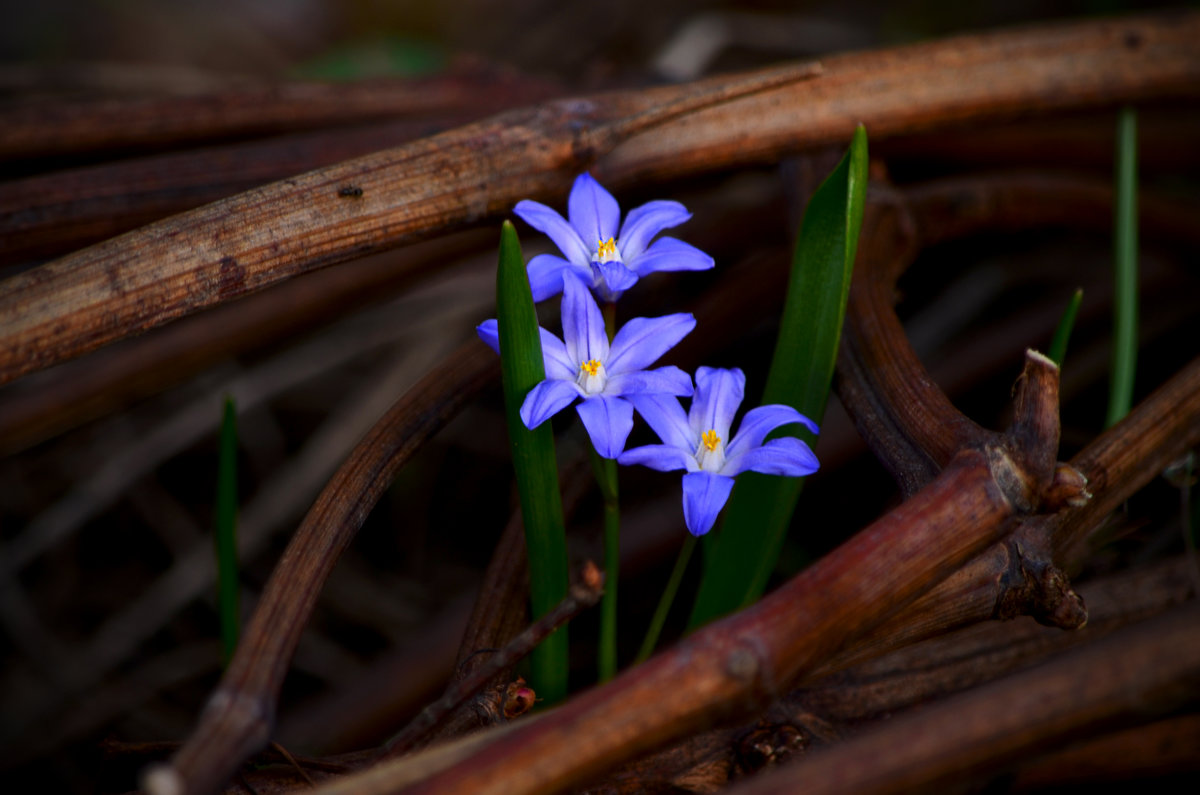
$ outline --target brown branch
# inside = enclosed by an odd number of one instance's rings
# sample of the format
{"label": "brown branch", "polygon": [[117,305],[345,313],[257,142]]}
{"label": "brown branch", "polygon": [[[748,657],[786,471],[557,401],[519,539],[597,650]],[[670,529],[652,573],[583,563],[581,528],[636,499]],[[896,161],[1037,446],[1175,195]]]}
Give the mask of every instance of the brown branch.
{"label": "brown branch", "polygon": [[405,120],[362,128],[340,129],[121,160],[0,183],[0,265],[59,256],[96,242],[178,213],[290,176],[391,147],[481,118],[483,111],[436,119]]}
{"label": "brown branch", "polygon": [[214,92],[182,96],[122,98],[14,106],[0,113],[0,160],[105,150],[133,150],[206,140],[288,132],[405,116],[421,117],[459,110],[474,103],[491,113],[513,102],[545,97],[555,89],[516,74],[474,69],[416,79],[379,80],[343,83],[306,83],[237,86]]}
{"label": "brown branch", "polygon": [[812,713],[837,726],[855,726],[963,691],[1033,665],[1056,653],[1088,644],[1121,628],[1147,620],[1194,598],[1185,555],[1155,564],[1121,571],[1083,584],[1080,590],[1089,603],[1089,623],[1078,631],[1064,632],[1029,621],[984,621],[949,634],[899,649],[812,683],[788,696],[788,710]]}
{"label": "brown branch", "polygon": [[201,716],[198,727],[172,761],[170,768],[154,773],[154,781],[176,781],[189,792],[211,792],[228,778],[246,756],[263,746],[271,736],[276,700],[293,652],[327,575],[401,465],[437,430],[496,375],[497,363],[493,353],[473,339],[415,386],[375,425],[329,482],[292,539],[267,584],[235,654]]}
{"label": "brown branch", "polygon": [[[938,181],[906,191],[880,193],[866,223],[839,356],[838,391],[861,431],[906,489],[919,487],[953,446],[991,437],[960,414],[931,382],[903,333],[892,306],[892,287],[918,247],[987,229],[1024,229],[1061,224],[1086,227],[1111,223],[1111,190],[1090,181],[1052,176],[998,175],[992,177]],[[1074,628],[1086,621],[1086,610],[1062,572],[1076,563],[1084,536],[1106,516],[1200,438],[1200,364],[1199,360],[1186,367],[1133,412],[1123,423],[1105,433],[1067,468],[1053,469],[1064,491],[1050,490],[1044,510],[1053,512],[1085,486],[1101,497],[1070,512],[1024,519],[1013,536],[962,569],[829,667],[977,621],[1028,614],[1055,627]],[[1166,211],[1142,215],[1153,236],[1195,245],[1195,225]],[[1037,465],[1044,473],[1051,463],[1044,460]]]}
{"label": "brown branch", "polygon": [[[1028,501],[1021,477],[1002,456],[990,460],[979,451],[963,451],[932,484],[758,604],[737,615],[700,630],[672,650],[577,698],[531,725],[504,736],[478,753],[472,764],[442,773],[414,787],[412,791],[547,792],[578,784],[609,766],[724,719],[747,714],[774,698],[786,683],[815,665],[834,650],[916,596],[1003,534],[1015,502]],[[572,750],[566,754],[560,746],[568,737]]]}
{"label": "brown branch", "polygon": [[470,252],[495,247],[495,230],[479,230],[415,244],[400,252],[349,262],[338,268],[311,273],[245,299],[188,318],[0,388],[0,454],[13,453],[154,394],[227,357],[258,350],[297,335],[367,303],[378,301]]}
{"label": "brown branch", "polygon": [[[492,678],[511,667],[526,656],[545,638],[584,610],[598,602],[603,593],[604,576],[589,560],[585,565],[579,582],[572,585],[567,595],[558,605],[520,633],[502,649],[496,650],[470,675],[453,683],[440,699],[427,707],[399,733],[384,745],[379,758],[384,759],[399,756],[417,745],[422,738],[441,724],[472,695],[484,687]],[[512,717],[506,708],[503,718]]]}
{"label": "brown branch", "polygon": [[564,191],[573,175],[624,139],[695,109],[791,82],[813,78],[817,67],[801,65],[675,88],[607,95],[593,100],[565,100],[505,114],[420,141],[279,182],[171,218],[7,279],[0,287],[0,383],[200,309],[229,300],[315,268],[441,233],[505,212],[522,198]]}
{"label": "brown branch", "polygon": [[[715,106],[691,121],[663,125],[657,132],[636,136],[604,163],[616,185],[769,160],[804,147],[846,140],[859,120],[879,137],[933,128],[954,121],[997,119],[1023,112],[1106,106],[1135,99],[1196,97],[1200,90],[1200,61],[1192,45],[1200,30],[1200,15],[1171,14],[951,39],[936,43],[839,57],[809,84],[764,91],[769,86],[812,78],[811,67],[641,92],[561,102],[507,114],[423,141],[288,180],[188,213],[7,280],[0,306],[0,382],[84,352],[112,340],[308,270],[381,247],[396,245],[504,212],[519,198],[543,198],[563,191],[570,175],[625,139],[704,106]],[[359,200],[347,201],[337,194],[347,183],[365,191]],[[739,94],[764,94],[730,103],[722,110],[715,107]]]}
{"label": "brown branch", "polygon": [[1067,633],[1049,630],[1030,622],[989,622],[894,652],[791,693],[775,704],[753,725],[704,733],[671,748],[627,766],[587,790],[600,793],[659,791],[670,785],[689,787],[705,781],[707,791],[724,786],[735,777],[757,773],[763,767],[841,740],[867,721],[892,716],[904,710],[983,684],[1045,660],[1050,655],[1088,643],[1119,628],[1159,614],[1186,601],[1192,595],[1186,559],[1177,558],[1166,563],[1124,572],[1086,583],[1083,589],[1094,614],[1085,631]]}
{"label": "brown branch", "polygon": [[1029,753],[1048,749],[1079,737],[1098,734],[1109,728],[1164,713],[1200,695],[1200,606],[1192,604],[1059,657],[1037,668],[950,699],[912,715],[895,718],[879,728],[808,759],[804,763],[763,776],[735,790],[746,795],[803,791],[813,793],[853,791],[879,793],[945,789],[951,783],[1001,770]]}
{"label": "brown branch", "polygon": [[1014,792],[1081,790],[1081,785],[1113,788],[1115,783],[1189,774],[1192,781],[1200,770],[1200,714],[1193,713],[1117,732],[1069,747],[1022,764],[1008,784]]}
{"label": "brown branch", "polygon": [[616,182],[653,182],[732,164],[775,162],[780,153],[849,140],[857,123],[865,123],[873,143],[889,138],[983,121],[996,122],[1053,111],[1067,111],[1196,96],[1200,80],[1200,61],[1191,45],[1200,29],[1200,16],[1173,12],[954,37],[934,42],[822,58],[823,73],[819,80],[693,114],[626,143],[601,162],[602,175]]}
{"label": "brown branch", "polygon": [[[1092,530],[1105,516],[1152,480],[1172,460],[1200,442],[1200,359],[1196,359],[1140,403],[1124,420],[1108,430],[1071,461],[1072,466],[1087,478],[1092,500],[1055,515],[1025,519],[1014,538],[993,547],[821,669],[824,673],[921,639],[990,618],[1012,618],[1023,613],[1050,620],[1074,600],[1069,591],[1048,592],[1037,586],[1056,560],[1066,567],[1076,562],[1080,537]],[[1044,550],[1044,543],[1031,544],[1030,538],[1049,538],[1054,552]]]}
{"label": "brown branch", "polygon": [[[745,709],[759,691],[748,685],[732,695],[721,690],[722,685],[736,690],[721,670],[721,663],[710,659],[715,653],[730,661],[732,648],[770,650],[776,639],[754,634],[767,626],[802,644],[812,644],[797,651],[796,673],[805,671],[805,662],[821,662],[822,644],[793,626],[826,620],[838,625],[845,617],[837,612],[846,607],[848,596],[827,581],[813,595],[800,583],[825,580],[815,573],[828,563],[823,561],[748,611],[706,629],[646,665],[630,671],[610,685],[583,695],[538,723],[488,747],[470,768],[438,776],[415,791],[435,791],[438,787],[481,786],[489,778],[508,791],[537,792],[585,779],[595,767],[633,756],[651,744],[664,742],[663,735],[681,736],[728,716],[734,703]],[[1124,460],[1122,467],[1135,467],[1134,456],[1158,454],[1135,438],[1142,422],[1157,417],[1160,424],[1158,442],[1169,438],[1178,444],[1194,444],[1200,431],[1200,388],[1194,373],[1178,375],[1132,412],[1125,422],[1108,431],[1112,438],[1098,442],[1097,465],[1106,466]],[[889,564],[895,559],[906,563],[909,557],[890,544],[879,542],[878,523],[856,538],[875,536],[877,554]],[[886,573],[864,566],[858,573],[865,581]],[[392,791],[385,783],[363,793]],[[556,731],[563,736],[561,749],[552,738]],[[679,699],[664,699],[663,693],[679,694]],[[1181,407],[1179,412],[1164,412],[1169,405]],[[880,521],[885,524],[897,519],[894,513]],[[934,483],[942,483],[950,474],[947,470]],[[1084,460],[1093,456],[1091,447],[1082,454]],[[943,508],[955,499],[946,493]],[[904,593],[890,584],[887,593]],[[767,618],[773,609],[786,615]],[[548,762],[570,756],[572,762]],[[381,772],[372,781],[387,780]],[[1114,482],[1108,488],[1125,488]]]}
{"label": "brown branch", "polygon": [[836,388],[842,402],[868,444],[908,496],[921,489],[961,447],[981,447],[999,442],[998,434],[984,430],[959,412],[929,377],[909,343],[893,307],[895,281],[917,252],[913,223],[899,194],[885,191],[886,198],[871,204],[863,223],[858,261],[851,283],[837,365]]}

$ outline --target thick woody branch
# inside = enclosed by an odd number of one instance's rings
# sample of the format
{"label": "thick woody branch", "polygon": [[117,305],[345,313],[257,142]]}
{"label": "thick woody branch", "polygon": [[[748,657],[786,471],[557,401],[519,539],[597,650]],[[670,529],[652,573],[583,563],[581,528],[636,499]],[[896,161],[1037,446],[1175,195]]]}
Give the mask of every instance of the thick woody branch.
{"label": "thick woody branch", "polygon": [[898,194],[891,193],[884,201],[873,202],[864,221],[858,261],[851,284],[837,366],[836,385],[839,396],[862,435],[907,496],[917,492],[963,447],[979,448],[999,444],[999,435],[982,429],[959,412],[929,376],[909,344],[903,328],[893,308],[895,281],[917,252],[912,220]]}
{"label": "thick woody branch", "polygon": [[[1060,566],[1070,568],[1078,562],[1081,541],[1110,512],[1141,489],[1170,462],[1200,442],[1200,359],[1196,359],[1136,406],[1125,419],[1102,434],[1070,462],[1072,469],[1086,478],[1090,500],[1063,508],[1059,513],[1025,518],[1010,539],[988,550],[821,669],[828,672],[918,640],[991,618],[1006,619],[1028,614],[1054,626],[1078,627],[1087,616],[1078,614],[1076,597],[1051,561],[1060,561]],[[1050,489],[1057,492],[1056,479]]]}
{"label": "thick woody branch", "polygon": [[673,784],[707,792],[726,785],[734,778],[759,772],[764,767],[842,740],[845,730],[992,681],[1046,660],[1051,655],[1091,642],[1115,630],[1164,612],[1190,599],[1192,587],[1187,560],[1179,559],[1088,582],[1083,588],[1093,615],[1085,631],[1067,633],[1052,631],[1029,622],[987,622],[935,640],[902,649],[793,692],[771,706],[756,724],[703,733],[668,749],[627,766],[590,788],[589,792],[608,793],[659,791]]}
{"label": "thick woody branch", "polygon": [[[788,683],[932,585],[1003,534],[1015,509],[1000,484],[1014,482],[1010,473],[997,478],[989,467],[1009,466],[1010,461],[991,461],[978,451],[965,451],[928,487],[755,606],[695,633],[676,647],[627,672],[609,684],[583,694],[530,725],[513,731],[477,753],[471,764],[452,769],[411,788],[412,792],[456,791],[525,793],[557,791],[580,783],[612,765],[719,722],[751,713],[779,695]],[[571,753],[562,752],[561,743],[570,736]]]}
{"label": "thick woody branch", "polygon": [[[6,381],[125,336],[303,272],[387,246],[394,246],[504,212],[519,198],[542,198],[564,190],[571,174],[626,140],[602,166],[618,185],[771,160],[800,148],[846,140],[860,120],[878,137],[930,129],[951,122],[1005,118],[1020,112],[1108,106],[1137,99],[1194,97],[1200,94],[1200,61],[1192,47],[1200,31],[1200,15],[1171,14],[951,39],[937,43],[837,57],[814,80],[812,67],[578,101],[564,101],[502,115],[482,123],[268,186],[164,221],[9,279],[0,305],[0,381]],[[747,97],[718,112],[697,113],[687,123],[663,124],[706,106],[712,108],[737,96]],[[338,194],[347,184],[364,192],[354,200]]]}
{"label": "thick woody branch", "polygon": [[952,783],[993,773],[1029,754],[1170,711],[1181,702],[1200,696],[1200,606],[1192,604],[1064,655],[1037,668],[947,700],[930,708],[888,722],[879,728],[807,759],[804,763],[758,778],[735,790],[746,795],[803,791],[807,793],[892,793],[944,789]]}
{"label": "thick woody branch", "polygon": [[945,128],[949,124],[1027,118],[1040,112],[1085,109],[1195,95],[1200,63],[1192,46],[1200,18],[1183,12],[1119,18],[955,37],[933,42],[822,58],[822,77],[808,85],[779,90],[686,117],[624,144],[600,164],[605,175],[615,181],[656,181],[711,168],[718,163],[774,162],[781,152],[848,141],[859,121],[865,124],[873,141]]}
{"label": "thick woody branch", "polygon": [[455,229],[506,212],[520,199],[565,191],[572,176],[622,140],[698,108],[790,82],[812,78],[818,67],[801,65],[675,88],[607,95],[593,100],[564,100],[515,111],[413,143],[288,179],[182,214],[9,278],[0,289],[0,383],[167,321],[240,296],[313,269]]}

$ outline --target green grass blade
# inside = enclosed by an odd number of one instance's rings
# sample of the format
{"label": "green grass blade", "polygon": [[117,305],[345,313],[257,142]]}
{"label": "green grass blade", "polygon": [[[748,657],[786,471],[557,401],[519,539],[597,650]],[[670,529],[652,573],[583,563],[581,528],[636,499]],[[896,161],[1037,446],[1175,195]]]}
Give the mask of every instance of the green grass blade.
{"label": "green grass blade", "polygon": [[1138,304],[1137,221],[1137,141],[1136,112],[1127,106],[1118,117],[1115,167],[1116,195],[1114,218],[1114,276],[1115,280],[1113,341],[1109,398],[1106,427],[1111,427],[1128,413],[1132,404],[1137,352]]}
{"label": "green grass blade", "polygon": [[1083,293],[1082,288],[1077,288],[1070,299],[1061,317],[1048,349],[1047,356],[1061,368],[1063,364],[1070,336],[1074,326],[1082,300]]}
{"label": "green grass blade", "polygon": [[[762,403],[789,404],[819,423],[822,418],[832,378],[862,219],[867,181],[867,135],[860,124],[845,157],[814,194],[807,207],[795,249],[784,312]],[[704,571],[689,625],[693,628],[755,601],[762,594],[774,568],[802,485],[800,479],[769,476],[748,472],[739,476],[722,524],[711,540],[706,539]],[[815,439],[804,429],[788,430],[813,445]]]}
{"label": "green grass blade", "polygon": [[239,583],[236,529],[238,505],[237,480],[237,455],[238,443],[235,406],[232,397],[225,398],[220,432],[215,520],[215,549],[217,565],[217,591],[223,662],[227,664],[235,651],[240,629]]}
{"label": "green grass blade", "polygon": [[[552,610],[567,594],[568,582],[566,543],[552,429],[548,421],[532,431],[526,428],[518,413],[527,393],[545,377],[537,320],[517,233],[511,222],[505,222],[502,229],[497,280],[497,314],[506,418],[525,531],[531,586],[531,606],[535,619]],[[532,683],[539,697],[550,704],[566,696],[568,664],[567,630],[564,626],[544,640],[532,653]]]}

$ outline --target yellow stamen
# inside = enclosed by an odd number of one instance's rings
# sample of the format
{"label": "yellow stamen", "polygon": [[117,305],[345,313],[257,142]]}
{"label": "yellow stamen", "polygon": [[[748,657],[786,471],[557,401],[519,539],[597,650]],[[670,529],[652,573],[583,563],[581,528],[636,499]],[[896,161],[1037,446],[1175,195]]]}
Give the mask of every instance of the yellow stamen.
{"label": "yellow stamen", "polygon": [[601,365],[601,363],[597,360],[593,359],[581,363],[581,370],[585,371],[590,376],[596,376]]}
{"label": "yellow stamen", "polygon": [[702,442],[709,452],[715,452],[721,440],[713,429],[710,429],[702,434]]}
{"label": "yellow stamen", "polygon": [[617,253],[616,245],[613,238],[611,236],[609,239],[600,241],[598,245],[598,258],[603,261],[607,257],[615,257]]}

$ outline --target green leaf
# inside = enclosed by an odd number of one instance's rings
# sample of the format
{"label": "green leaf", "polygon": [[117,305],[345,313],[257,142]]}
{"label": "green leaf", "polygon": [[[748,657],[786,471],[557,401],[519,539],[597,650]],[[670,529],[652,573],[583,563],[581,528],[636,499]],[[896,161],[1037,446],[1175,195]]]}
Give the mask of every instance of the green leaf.
{"label": "green leaf", "polygon": [[239,586],[236,528],[238,505],[237,482],[237,456],[238,442],[235,405],[232,398],[226,396],[220,430],[214,541],[217,567],[218,610],[222,644],[222,654],[225,664],[231,659],[237,644],[240,627]]}
{"label": "green leaf", "polygon": [[1114,425],[1128,413],[1132,404],[1136,364],[1138,328],[1138,273],[1137,140],[1136,112],[1127,106],[1118,117],[1115,172],[1116,196],[1114,215],[1114,325],[1109,398],[1106,427]]}
{"label": "green leaf", "polygon": [[[525,531],[531,586],[531,606],[535,619],[550,611],[566,596],[568,585],[568,562],[553,435],[549,421],[532,430],[526,428],[518,413],[527,393],[545,377],[537,319],[516,229],[507,220],[502,227],[497,280],[497,314],[506,419]],[[567,632],[565,626],[549,636],[532,652],[532,684],[541,699],[551,703],[566,697],[568,662]]]}
{"label": "green leaf", "polygon": [[1063,313],[1057,326],[1046,355],[1061,368],[1063,364],[1070,336],[1078,314],[1082,299],[1082,288],[1076,288]]}
{"label": "green leaf", "polygon": [[[845,157],[812,196],[805,213],[793,257],[792,269],[778,338],[762,404],[780,403],[790,405],[820,424],[833,375],[862,219],[867,181],[867,135],[860,124]],[[705,541],[704,571],[689,625],[692,629],[759,599],[774,568],[801,488],[801,480],[747,472],[739,476],[720,528]],[[784,430],[814,445],[816,439],[805,429]]]}

